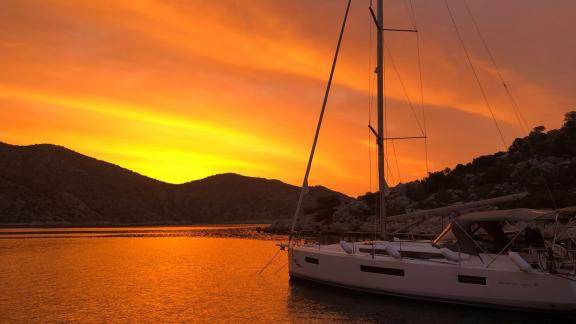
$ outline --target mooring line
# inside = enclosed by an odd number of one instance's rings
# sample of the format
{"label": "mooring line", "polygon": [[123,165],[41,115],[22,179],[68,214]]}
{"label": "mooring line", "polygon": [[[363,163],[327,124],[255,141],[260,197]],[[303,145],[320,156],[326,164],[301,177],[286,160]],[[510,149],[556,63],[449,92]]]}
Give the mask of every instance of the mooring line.
{"label": "mooring line", "polygon": [[278,250],[274,255],[268,262],[258,273],[258,275],[261,275],[264,270],[271,264],[282,250],[280,249],[278,249]]}

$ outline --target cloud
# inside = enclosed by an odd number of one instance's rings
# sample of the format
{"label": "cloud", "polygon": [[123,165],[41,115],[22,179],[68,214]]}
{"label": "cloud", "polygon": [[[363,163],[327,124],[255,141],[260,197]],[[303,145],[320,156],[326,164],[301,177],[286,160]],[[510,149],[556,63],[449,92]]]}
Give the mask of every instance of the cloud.
{"label": "cloud", "polygon": [[[2,53],[0,83],[1,139],[22,144],[52,141],[167,181],[182,182],[220,172],[235,172],[280,179],[297,184],[301,181],[345,3],[330,0],[306,1],[192,1],[126,0],[122,1],[4,0],[0,14],[0,49]],[[562,113],[576,104],[573,55],[576,46],[562,30],[573,30],[574,1],[558,0],[551,5],[534,0],[469,3],[509,85],[531,126],[542,124],[550,128],[560,125]],[[492,122],[449,21],[444,7],[433,1],[413,0],[420,34],[430,162],[431,169],[440,169],[501,148]],[[365,3],[355,2],[352,8],[311,180],[353,194],[369,190],[368,179],[370,172],[366,143],[367,137],[369,80],[374,70],[374,32],[370,38],[370,20]],[[414,35],[386,33],[386,42],[394,58],[387,57],[387,126],[389,136],[419,135],[419,130],[400,82],[400,77],[419,117],[421,113],[419,73]],[[450,1],[479,75],[508,143],[521,132],[494,70],[460,2]],[[390,153],[393,179],[406,181],[426,175],[422,142],[395,142],[397,157]],[[387,2],[386,21],[390,26],[403,27],[412,25],[403,2]],[[392,58],[400,76],[392,69]]]}

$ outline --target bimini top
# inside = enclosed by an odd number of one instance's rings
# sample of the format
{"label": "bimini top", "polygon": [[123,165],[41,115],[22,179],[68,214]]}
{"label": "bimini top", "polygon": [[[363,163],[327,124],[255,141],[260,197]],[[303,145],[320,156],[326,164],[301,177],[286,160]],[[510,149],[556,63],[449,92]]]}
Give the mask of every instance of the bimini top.
{"label": "bimini top", "polygon": [[[487,242],[482,243],[485,249],[490,252],[497,252],[507,247],[509,243],[509,239],[506,235],[503,228],[505,226],[499,222],[504,221],[514,221],[527,222],[544,221],[551,222],[555,220],[557,214],[560,221],[565,221],[571,219],[576,214],[576,207],[570,207],[557,210],[539,210],[523,208],[503,210],[474,212],[463,215],[454,219],[434,241],[434,244],[438,244],[448,232],[452,232],[458,243],[458,247],[461,252],[476,255],[480,252],[479,245],[475,238],[476,232],[479,228],[483,229],[488,236]],[[475,223],[477,227],[473,228]]]}
{"label": "bimini top", "polygon": [[552,210],[542,210],[523,208],[502,210],[474,212],[466,214],[456,218],[459,224],[468,223],[501,221],[523,221],[528,222],[540,220],[555,220],[555,213],[558,212],[560,216],[570,216],[576,212],[576,207],[567,207],[556,211]]}

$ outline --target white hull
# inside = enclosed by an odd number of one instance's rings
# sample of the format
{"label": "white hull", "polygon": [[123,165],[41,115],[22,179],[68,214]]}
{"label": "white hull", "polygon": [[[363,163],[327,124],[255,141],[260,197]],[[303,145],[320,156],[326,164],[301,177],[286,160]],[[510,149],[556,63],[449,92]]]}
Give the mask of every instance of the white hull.
{"label": "white hull", "polygon": [[336,246],[320,247],[292,246],[289,256],[289,272],[291,277],[315,281],[326,284],[382,294],[395,295],[435,301],[503,308],[515,308],[554,311],[576,311],[576,282],[542,272],[525,273],[521,271],[508,260],[508,256],[499,256],[504,260],[486,268],[481,262],[479,266],[472,261],[459,263],[440,259],[428,260],[405,258],[396,259],[391,256],[373,255],[365,253],[347,254]]}

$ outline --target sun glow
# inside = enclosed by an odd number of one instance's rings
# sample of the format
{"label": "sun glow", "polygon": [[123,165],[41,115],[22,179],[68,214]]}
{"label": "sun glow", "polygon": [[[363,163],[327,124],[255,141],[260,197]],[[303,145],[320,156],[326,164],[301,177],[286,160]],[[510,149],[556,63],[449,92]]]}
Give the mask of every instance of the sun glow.
{"label": "sun glow", "polygon": [[[301,180],[329,69],[344,3],[296,1],[285,3],[257,0],[240,4],[234,1],[120,1],[6,0],[0,13],[0,48],[4,54],[0,64],[0,140],[15,144],[54,143],[167,182],[180,183],[223,172],[275,178],[297,185]],[[420,32],[430,169],[437,170],[502,148],[487,110],[468,70],[442,8],[427,2],[415,2]],[[562,76],[569,67],[574,71],[573,48],[553,34],[536,47],[531,40],[548,29],[570,30],[571,19],[559,19],[571,10],[559,4],[553,8],[513,1],[504,5],[524,12],[516,21],[527,26],[521,30],[510,29],[508,19],[485,3],[473,8],[486,15],[494,29],[486,35],[493,46],[504,75],[529,121],[536,120],[550,128],[560,125],[562,113],[574,105],[573,80]],[[310,183],[324,185],[354,195],[370,191],[369,177],[375,174],[369,163],[367,123],[369,83],[374,67],[369,62],[371,20],[364,4],[354,4],[335,76],[335,81]],[[386,61],[387,127],[389,136],[415,136],[421,133],[407,103],[408,99],[400,84],[401,80],[421,120],[419,75],[414,36],[388,35],[386,40],[401,78]],[[487,86],[489,98],[508,143],[521,133],[494,71],[471,28],[464,31],[482,80]],[[388,146],[389,181],[393,182],[414,180],[426,174],[422,142],[396,142],[394,151]],[[400,26],[409,25],[403,7],[390,3],[388,22]],[[516,49],[511,49],[502,32],[515,41]],[[536,7],[547,14],[536,17],[530,13]],[[463,13],[454,8],[465,29]],[[553,53],[544,49],[553,45],[558,49]]]}

